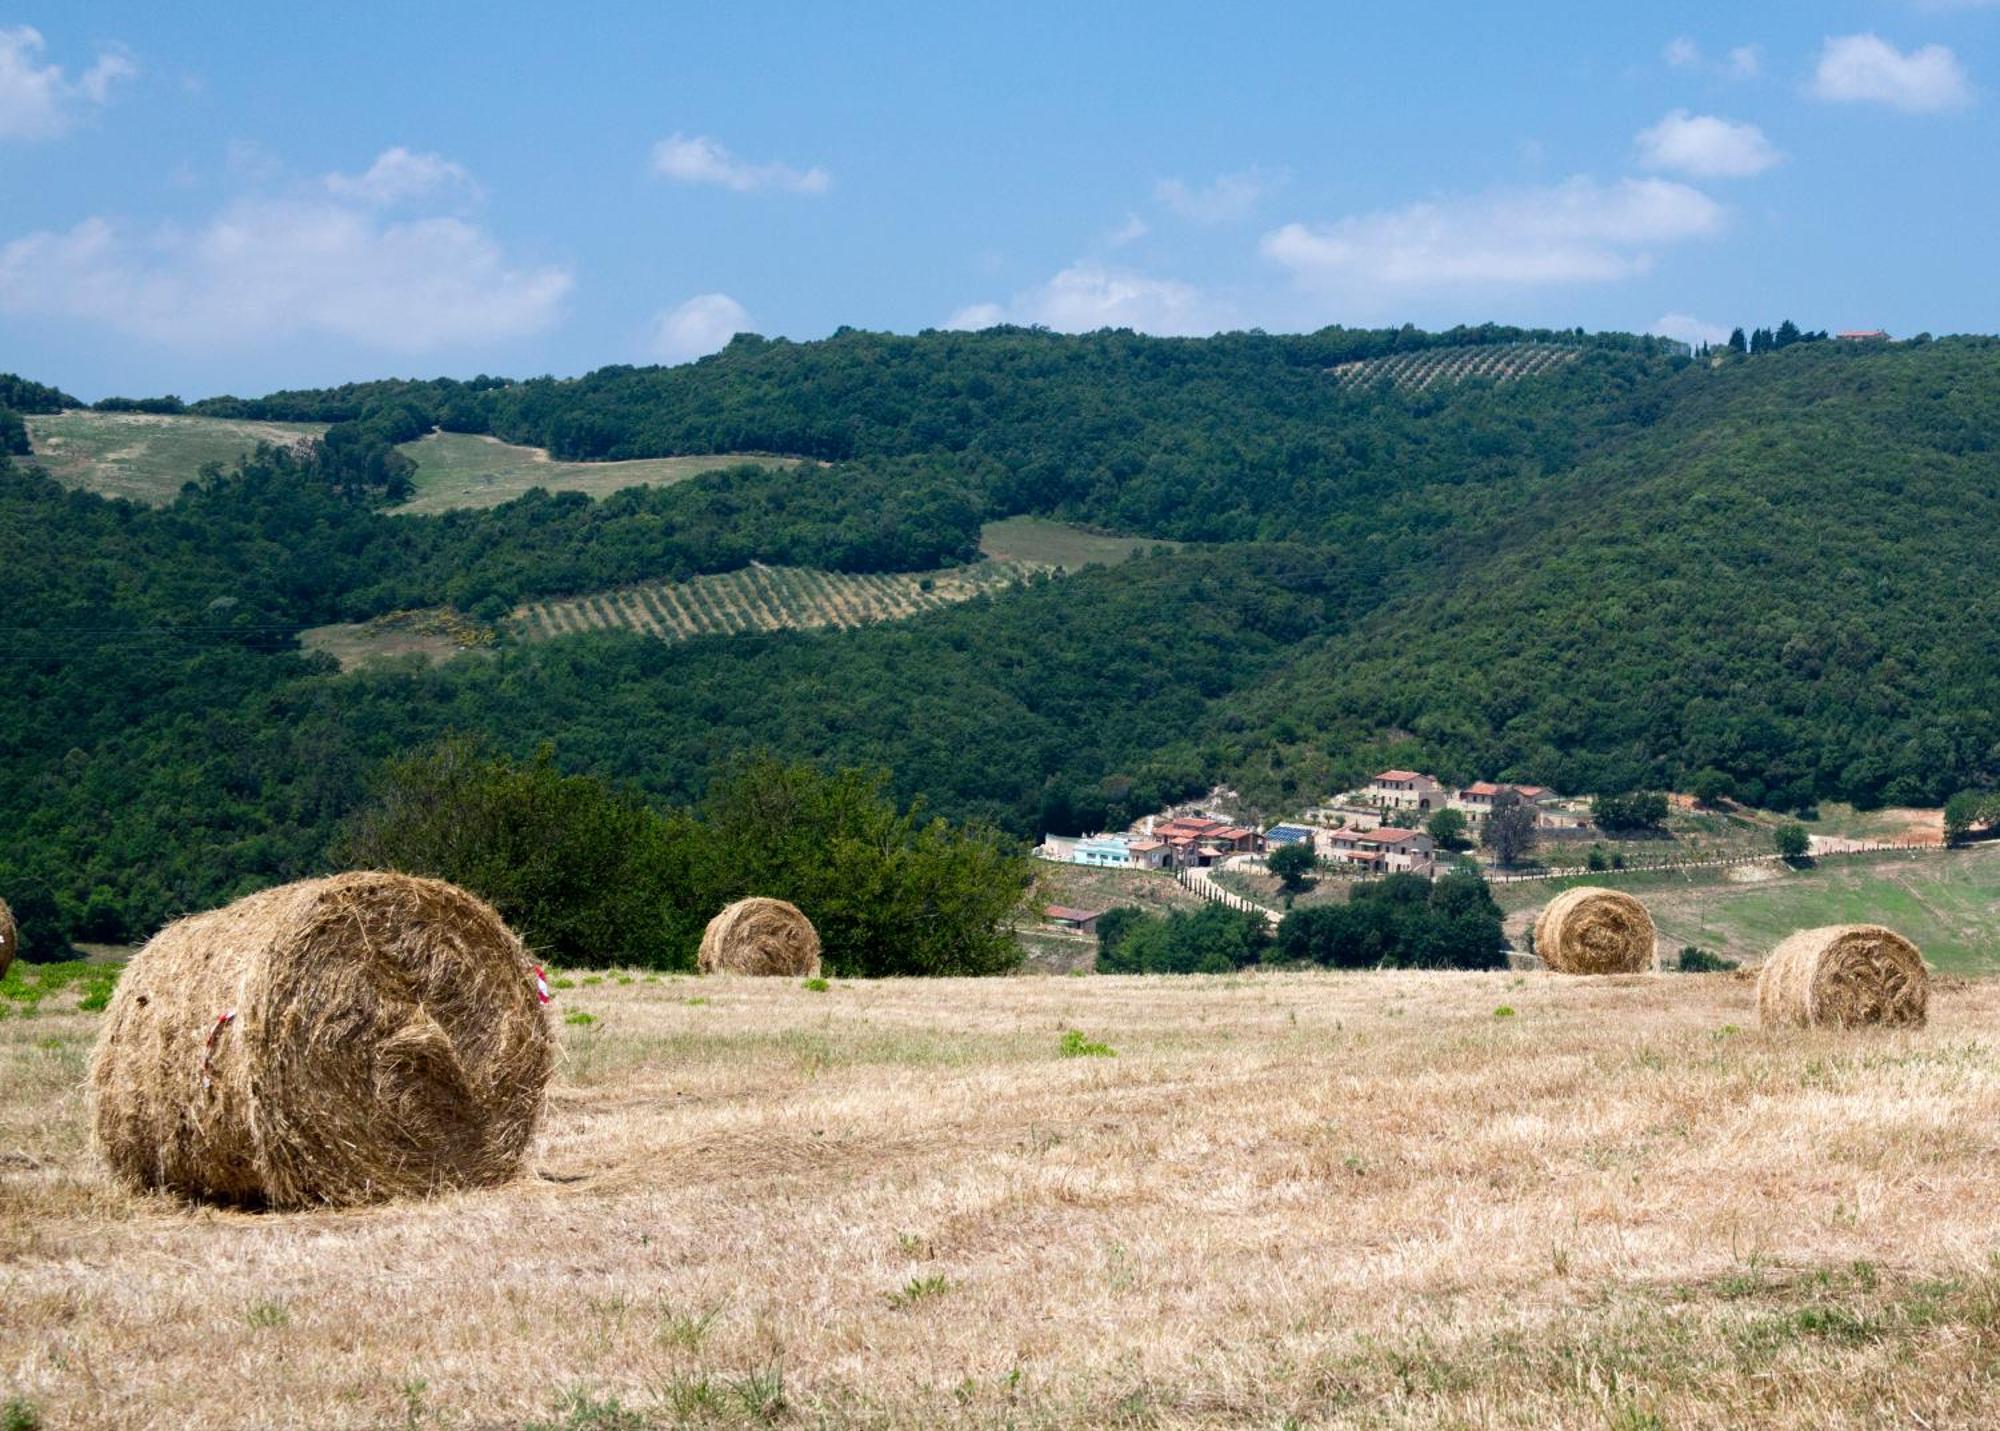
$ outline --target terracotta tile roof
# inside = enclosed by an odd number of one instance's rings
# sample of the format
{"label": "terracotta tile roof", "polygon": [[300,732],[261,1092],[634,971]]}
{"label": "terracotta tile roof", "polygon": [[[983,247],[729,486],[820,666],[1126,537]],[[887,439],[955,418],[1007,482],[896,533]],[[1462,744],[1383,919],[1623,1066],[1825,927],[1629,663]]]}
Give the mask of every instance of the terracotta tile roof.
{"label": "terracotta tile roof", "polygon": [[1048,905],[1045,911],[1046,917],[1053,920],[1076,922],[1086,922],[1101,917],[1102,911],[1088,911],[1060,905]]}

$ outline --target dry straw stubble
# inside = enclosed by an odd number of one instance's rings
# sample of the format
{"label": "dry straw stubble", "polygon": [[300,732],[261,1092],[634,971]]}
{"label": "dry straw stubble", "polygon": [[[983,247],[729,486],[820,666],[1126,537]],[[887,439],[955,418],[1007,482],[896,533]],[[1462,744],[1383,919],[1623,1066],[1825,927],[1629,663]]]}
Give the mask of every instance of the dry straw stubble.
{"label": "dry straw stubble", "polygon": [[134,957],[112,1001],[90,1068],[93,1132],[102,1157],[124,1183],[228,1203],[275,1207],[353,1204],[501,1182],[517,1173],[541,1112],[555,1045],[523,946],[490,907],[452,884],[397,874],[363,872],[293,883],[169,925]]}
{"label": "dry straw stubble", "polygon": [[1651,918],[1640,901],[1620,891],[1581,885],[1558,894],[1540,913],[1534,928],[1535,952],[1547,968],[1557,972],[1576,974],[1642,973],[1657,968],[1656,931]]}
{"label": "dry straw stubble", "polygon": [[731,973],[765,976],[812,977],[820,972],[820,941],[814,926],[796,906],[779,899],[753,897],[733,902],[712,919],[704,932],[698,955],[698,967],[702,973]]}
{"label": "dry straw stubble", "polygon": [[1920,951],[1911,941],[1882,926],[1859,924],[1817,928],[1796,932],[1780,943],[1763,964],[1757,983],[1759,1022],[1764,1027],[1851,1027],[1872,1024],[1918,1027],[1927,1021],[1928,972]]}

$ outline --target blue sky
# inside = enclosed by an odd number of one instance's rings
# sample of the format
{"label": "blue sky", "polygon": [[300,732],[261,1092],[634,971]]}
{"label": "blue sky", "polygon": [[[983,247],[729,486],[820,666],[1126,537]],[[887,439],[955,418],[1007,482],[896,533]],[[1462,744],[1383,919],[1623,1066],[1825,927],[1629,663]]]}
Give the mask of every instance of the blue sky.
{"label": "blue sky", "polygon": [[2000,210],[2000,0],[1878,0],[1682,5],[1420,3],[1278,5],[1023,3],[965,14],[941,5],[274,5],[0,2],[0,364],[81,394],[247,392],[397,374],[574,373],[612,362],[686,361],[740,328],[810,339],[843,324],[901,331],[1005,321],[1172,332],[1489,321],[1704,334],[1791,316],[1808,327],[2000,331],[1990,248]]}

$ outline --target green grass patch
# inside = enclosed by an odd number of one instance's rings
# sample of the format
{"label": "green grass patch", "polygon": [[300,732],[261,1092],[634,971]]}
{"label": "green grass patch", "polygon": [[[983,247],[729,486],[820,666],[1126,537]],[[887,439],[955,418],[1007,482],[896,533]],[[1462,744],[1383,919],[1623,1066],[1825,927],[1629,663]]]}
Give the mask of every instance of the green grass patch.
{"label": "green grass patch", "polygon": [[110,965],[81,960],[36,964],[16,960],[0,980],[0,1018],[12,1014],[31,1015],[39,1011],[45,1000],[74,990],[78,996],[75,1008],[85,1012],[101,1011],[107,1006],[122,969],[121,965]]}
{"label": "green grass patch", "polygon": [[618,462],[571,462],[552,460],[543,449],[508,444],[473,434],[434,433],[397,449],[416,461],[413,496],[395,510],[412,515],[466,508],[486,508],[504,504],[539,486],[550,491],[580,491],[598,499],[630,487],[672,485],[705,473],[751,461],[766,466],[795,466],[799,459],[741,454],[682,456]]}
{"label": "green grass patch", "polygon": [[1081,1030],[1069,1029],[1064,1032],[1059,1048],[1060,1055],[1065,1058],[1086,1057],[1116,1057],[1115,1050],[1105,1043],[1090,1040]]}
{"label": "green grass patch", "polygon": [[1033,516],[1017,516],[983,525],[979,548],[992,560],[1076,569],[1089,565],[1113,565],[1151,552],[1154,548],[1177,549],[1180,543],[1158,539],[1100,534],[1078,526]]}
{"label": "green grass patch", "polygon": [[229,470],[261,442],[277,445],[297,444],[322,434],[325,424],[251,422],[206,417],[72,411],[25,417],[36,460],[52,478],[66,485],[154,505],[167,504],[210,463]]}
{"label": "green grass patch", "polygon": [[1629,891],[1644,902],[1669,950],[1692,946],[1721,959],[1756,964],[1783,938],[1799,929],[1853,922],[1882,923],[1913,940],[1935,968],[1973,975],[2000,971],[2000,845],[1963,850],[1863,856],[1828,855],[1801,869],[1773,861],[1755,866],[1641,873],[1599,872],[1568,879],[1497,886],[1494,893],[1505,909],[1518,912],[1538,909],[1562,889],[1582,882]]}

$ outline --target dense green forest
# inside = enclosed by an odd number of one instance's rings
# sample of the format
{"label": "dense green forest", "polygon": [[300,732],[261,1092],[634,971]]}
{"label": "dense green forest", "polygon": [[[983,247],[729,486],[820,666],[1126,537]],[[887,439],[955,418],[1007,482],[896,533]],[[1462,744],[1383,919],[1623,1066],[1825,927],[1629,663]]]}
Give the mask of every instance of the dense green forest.
{"label": "dense green forest", "polygon": [[[300,455],[263,450],[232,473],[192,473],[178,501],[156,510],[64,489],[0,450],[0,562],[9,596],[0,636],[0,887],[43,939],[140,937],[170,915],[322,866],[383,765],[456,730],[523,757],[548,741],[561,770],[595,774],[656,803],[692,804],[746,751],[890,770],[893,796],[1024,835],[1110,824],[1225,780],[1273,815],[1385,760],[1591,792],[1672,787],[1708,770],[1757,803],[1935,801],[2000,775],[2000,662],[1977,552],[2000,513],[2000,343],[1982,337],[1886,346],[1815,342],[1697,361],[1657,340],[1489,329],[1170,339],[1003,330],[901,337],[845,331],[819,344],[741,338],[715,357],[674,369],[610,368],[577,380],[397,382],[173,405],[215,415],[333,422],[326,441]],[[974,559],[981,522],[1030,512],[1195,545],[864,631],[710,638],[669,646],[634,635],[574,636],[450,662],[340,673],[296,644],[300,627],[441,603],[490,619],[520,601],[771,562],[856,571],[920,570]],[[500,508],[415,518],[387,510],[409,483],[400,444],[436,426],[536,443],[578,459],[757,450],[820,459],[793,471],[742,467],[606,499],[536,493]],[[1402,390],[1332,381],[1330,365],[1416,348],[1530,339],[1576,345],[1579,358],[1533,379]],[[70,406],[54,389],[3,378],[0,408]]]}

